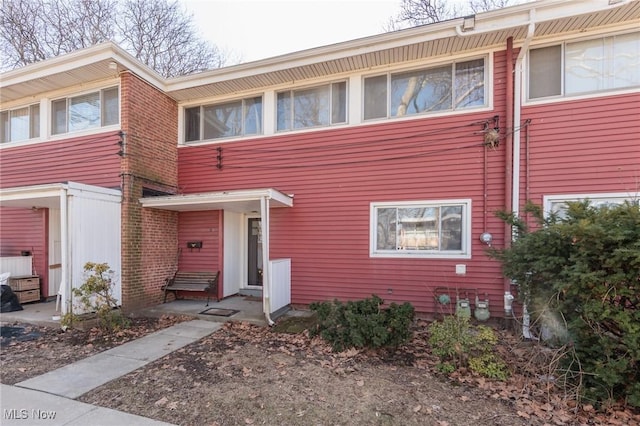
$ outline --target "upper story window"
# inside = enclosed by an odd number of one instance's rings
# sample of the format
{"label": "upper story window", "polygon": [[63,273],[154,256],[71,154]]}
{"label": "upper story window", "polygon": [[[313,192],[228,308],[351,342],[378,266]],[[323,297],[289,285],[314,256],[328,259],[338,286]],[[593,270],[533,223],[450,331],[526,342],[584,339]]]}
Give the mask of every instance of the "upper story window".
{"label": "upper story window", "polygon": [[189,108],[185,108],[185,142],[193,141],[261,134],[263,120],[262,97],[255,97],[220,104],[199,106]]}
{"label": "upper story window", "polygon": [[535,99],[553,96],[567,96],[640,86],[640,32],[639,32],[575,42],[567,42],[563,44],[533,49],[529,53],[529,99]]}
{"label": "upper story window", "polygon": [[347,93],[346,82],[338,82],[315,87],[286,91],[277,93],[277,131],[293,130],[347,123]]}
{"label": "upper story window", "polygon": [[470,258],[470,213],[471,200],[448,200],[446,201],[425,201],[389,203],[373,203],[371,214],[371,255],[377,257],[428,257],[451,258]]}
{"label": "upper story window", "polygon": [[52,124],[51,133],[55,135],[79,131],[111,125],[119,124],[119,95],[118,87],[112,87],[106,89],[73,97],[54,100],[51,103],[51,110]]}
{"label": "upper story window", "polygon": [[40,136],[40,104],[34,104],[26,107],[0,112],[0,142],[2,143],[19,141],[37,138]]}
{"label": "upper story window", "polygon": [[455,110],[486,105],[486,85],[485,58],[459,62],[438,67],[369,77],[364,79],[364,119],[366,120],[442,111]]}

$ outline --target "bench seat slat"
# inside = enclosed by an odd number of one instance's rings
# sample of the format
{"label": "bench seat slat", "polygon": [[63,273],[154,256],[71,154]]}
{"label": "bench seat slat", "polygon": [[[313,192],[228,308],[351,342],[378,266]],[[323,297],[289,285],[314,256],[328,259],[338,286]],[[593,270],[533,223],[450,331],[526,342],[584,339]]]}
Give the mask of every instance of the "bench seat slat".
{"label": "bench seat slat", "polygon": [[207,307],[212,293],[218,302],[219,300],[217,296],[219,272],[203,272],[177,271],[174,276],[165,280],[165,285],[163,286],[164,294],[164,302],[166,303],[167,292],[172,291],[177,299],[177,291],[182,291],[207,292]]}

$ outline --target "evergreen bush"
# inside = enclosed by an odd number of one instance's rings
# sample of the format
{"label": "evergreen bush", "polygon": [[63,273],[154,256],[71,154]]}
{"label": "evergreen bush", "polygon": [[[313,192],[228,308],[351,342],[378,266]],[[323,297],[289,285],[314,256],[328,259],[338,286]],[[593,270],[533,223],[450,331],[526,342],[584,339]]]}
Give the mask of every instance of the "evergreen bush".
{"label": "evergreen bush", "polygon": [[396,348],[410,339],[411,335],[410,326],[414,317],[414,307],[408,303],[400,305],[391,303],[387,309],[382,308],[383,300],[375,294],[365,300],[342,302],[335,300],[331,302],[315,302],[310,305],[310,309],[316,313],[318,323],[311,330],[312,337],[318,335],[332,344],[333,350],[339,352],[351,347],[362,348],[376,348],[387,347]]}
{"label": "evergreen bush", "polygon": [[623,205],[596,207],[586,201],[568,203],[564,216],[554,215],[545,218],[540,207],[529,204],[525,210],[535,219],[535,226],[530,228],[523,220],[507,214],[501,214],[503,219],[515,227],[518,237],[509,249],[493,250],[491,254],[502,262],[504,275],[518,282],[518,290],[534,321],[549,324],[548,316],[563,319],[552,323],[566,324],[566,329],[555,333],[565,344],[574,345],[579,363],[572,363],[572,369],[580,368],[579,375],[582,381],[582,396],[593,402],[601,403],[623,399],[632,406],[640,408],[640,210],[638,202],[627,202]]}

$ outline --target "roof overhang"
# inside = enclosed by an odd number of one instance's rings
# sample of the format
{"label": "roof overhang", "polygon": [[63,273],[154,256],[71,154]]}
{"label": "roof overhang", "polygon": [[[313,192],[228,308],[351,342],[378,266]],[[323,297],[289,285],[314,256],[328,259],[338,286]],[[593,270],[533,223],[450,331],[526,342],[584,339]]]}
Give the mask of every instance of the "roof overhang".
{"label": "roof overhang", "polygon": [[268,198],[270,207],[293,207],[293,196],[285,194],[277,190],[270,188],[266,189],[253,189],[203,193],[169,196],[147,197],[139,199],[142,207],[176,211],[194,211],[217,210],[227,210],[242,213],[259,213],[261,210],[261,201]]}
{"label": "roof overhang", "polygon": [[583,33],[590,30],[625,23],[631,24],[640,22],[640,0],[580,0],[539,0],[479,14],[473,17],[474,24],[472,30],[465,24],[468,18],[460,18],[377,35],[293,53],[272,58],[170,79],[166,81],[166,92],[179,102],[187,103],[194,100],[260,90],[265,88],[329,76],[369,70],[381,67],[431,58],[444,57],[481,49],[504,48],[507,39],[512,36],[516,47],[526,39],[530,24],[536,24],[535,36],[542,38],[574,33]]}
{"label": "roof overhang", "polygon": [[39,62],[2,74],[0,80],[0,104],[25,103],[27,98],[41,94],[118,76],[122,71],[130,71],[162,90],[178,102],[188,102],[208,98],[254,92],[279,85],[366,70],[430,58],[444,57],[475,50],[504,47],[507,38],[512,37],[516,47],[526,38],[529,25],[535,23],[535,38],[544,38],[583,32],[626,24],[632,28],[640,22],[640,0],[538,0],[479,14],[473,17],[473,26],[469,26],[467,17],[377,35],[260,60],[169,79],[165,79],[115,44],[109,42]]}
{"label": "roof overhang", "polygon": [[61,198],[66,195],[75,195],[81,193],[90,193],[94,196],[103,198],[116,199],[121,196],[121,192],[117,190],[72,182],[58,183],[8,188],[0,189],[0,207],[29,208],[34,210],[44,208],[60,208]]}
{"label": "roof overhang", "polygon": [[4,104],[30,97],[35,97],[45,93],[99,81],[117,78],[121,72],[131,71],[159,89],[164,90],[164,80],[159,74],[139,61],[123,49],[111,42],[106,42],[91,47],[55,57],[3,73],[0,79],[0,103]]}

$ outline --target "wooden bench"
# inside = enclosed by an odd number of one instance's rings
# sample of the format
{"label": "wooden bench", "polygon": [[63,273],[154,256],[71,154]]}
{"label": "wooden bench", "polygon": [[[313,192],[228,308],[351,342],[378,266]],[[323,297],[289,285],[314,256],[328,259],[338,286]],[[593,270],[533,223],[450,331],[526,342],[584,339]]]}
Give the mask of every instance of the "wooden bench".
{"label": "wooden bench", "polygon": [[166,303],[167,293],[172,291],[177,301],[177,293],[179,291],[202,292],[207,292],[207,307],[212,294],[219,302],[218,293],[218,285],[219,271],[215,272],[197,272],[177,271],[174,276],[166,279],[163,287],[164,293],[164,303]]}

